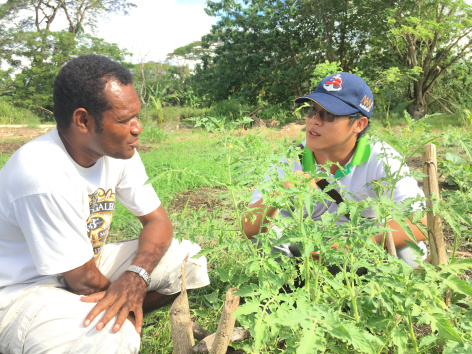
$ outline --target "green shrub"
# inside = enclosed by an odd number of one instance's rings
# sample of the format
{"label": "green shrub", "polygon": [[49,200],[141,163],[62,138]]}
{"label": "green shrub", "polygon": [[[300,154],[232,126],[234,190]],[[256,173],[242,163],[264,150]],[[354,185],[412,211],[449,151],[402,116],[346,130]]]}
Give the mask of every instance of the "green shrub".
{"label": "green shrub", "polygon": [[286,124],[295,121],[297,118],[293,111],[292,111],[282,104],[276,104],[270,105],[268,104],[254,115],[258,118],[263,119],[274,119],[282,124]]}
{"label": "green shrub", "polygon": [[[185,119],[191,117],[207,117],[210,112],[210,108],[198,108],[175,106],[168,106],[163,108],[163,114],[164,118],[163,123],[164,125],[172,123],[176,123],[180,120]],[[139,114],[139,116],[141,123],[146,124],[157,123],[157,117],[155,108],[150,104],[148,105],[142,105],[142,108]]]}
{"label": "green shrub", "polygon": [[144,125],[142,134],[140,136],[140,140],[147,143],[159,143],[167,139],[167,135],[163,130],[158,128],[157,124],[153,125],[148,124]]}
{"label": "green shrub", "polygon": [[227,100],[218,102],[213,105],[211,109],[211,116],[218,117],[226,117],[232,120],[236,120],[245,116],[249,115],[254,109],[250,106],[243,103],[237,99],[229,99]]}
{"label": "green shrub", "polygon": [[24,108],[19,108],[14,106],[6,101],[0,100],[0,124],[26,124],[30,126],[34,126],[40,124],[40,118],[32,113],[32,112]]}

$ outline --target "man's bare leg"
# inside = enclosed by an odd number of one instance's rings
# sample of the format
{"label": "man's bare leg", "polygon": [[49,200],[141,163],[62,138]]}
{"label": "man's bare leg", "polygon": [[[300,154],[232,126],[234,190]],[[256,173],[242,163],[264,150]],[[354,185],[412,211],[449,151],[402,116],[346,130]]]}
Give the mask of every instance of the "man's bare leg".
{"label": "man's bare leg", "polygon": [[[180,295],[180,292],[172,295],[167,295],[161,294],[155,291],[151,291],[147,293],[143,303],[143,311],[144,315],[153,311],[160,308],[170,304]],[[136,325],[136,321],[133,313],[131,312],[127,319],[133,323],[131,324]]]}
{"label": "man's bare leg", "polygon": [[148,313],[165,306],[171,304],[180,294],[180,292],[175,294],[170,295],[166,295],[159,293],[155,291],[151,291],[146,294],[143,304],[143,310],[144,314]]}

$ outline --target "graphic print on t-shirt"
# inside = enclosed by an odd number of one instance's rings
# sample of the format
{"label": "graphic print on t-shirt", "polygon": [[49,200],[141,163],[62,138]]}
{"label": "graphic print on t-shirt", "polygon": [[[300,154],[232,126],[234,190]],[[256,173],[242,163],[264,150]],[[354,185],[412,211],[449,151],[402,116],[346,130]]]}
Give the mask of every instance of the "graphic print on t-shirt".
{"label": "graphic print on t-shirt", "polygon": [[88,236],[93,248],[95,260],[99,256],[104,245],[109,232],[109,230],[113,216],[115,205],[115,195],[110,188],[106,193],[103,189],[99,188],[91,195],[89,195],[89,199],[90,215],[87,221],[87,226]]}

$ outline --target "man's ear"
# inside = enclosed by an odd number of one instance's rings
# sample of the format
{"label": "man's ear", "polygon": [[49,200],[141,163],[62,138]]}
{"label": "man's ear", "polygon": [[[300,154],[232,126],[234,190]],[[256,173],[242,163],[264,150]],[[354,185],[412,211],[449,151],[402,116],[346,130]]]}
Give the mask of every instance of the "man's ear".
{"label": "man's ear", "polygon": [[354,131],[355,133],[359,133],[363,131],[364,129],[368,124],[368,118],[364,116],[356,120],[356,121],[354,124],[355,128]]}
{"label": "man's ear", "polygon": [[85,108],[77,108],[73,113],[72,119],[72,123],[79,131],[83,133],[87,133],[93,130],[94,122],[95,124],[94,119]]}

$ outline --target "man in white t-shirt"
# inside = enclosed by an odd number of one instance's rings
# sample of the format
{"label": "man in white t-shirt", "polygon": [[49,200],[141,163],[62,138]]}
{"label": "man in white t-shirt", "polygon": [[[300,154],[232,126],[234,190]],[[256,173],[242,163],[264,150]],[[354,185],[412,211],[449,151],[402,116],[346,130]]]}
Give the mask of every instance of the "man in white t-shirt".
{"label": "man in white t-shirt", "polygon": [[[310,103],[310,109],[307,116],[306,139],[300,146],[303,150],[301,161],[294,161],[292,171],[311,179],[310,171],[318,165],[324,166],[329,160],[333,163],[327,172],[337,186],[335,190],[345,189],[349,198],[359,201],[369,197],[376,198],[376,194],[369,184],[386,176],[385,166],[389,166],[391,173],[397,172],[401,164],[395,157],[399,154],[387,144],[381,142],[371,145],[364,134],[367,129],[373,106],[373,97],[370,89],[363,79],[353,74],[342,72],[324,78],[313,93],[296,99],[295,103]],[[275,207],[266,207],[261,193],[256,190],[250,205],[253,209],[243,220],[243,230],[248,238],[268,230],[260,226],[268,223],[268,219],[262,220],[264,214],[274,219],[278,211]],[[393,239],[398,256],[414,267],[418,265],[415,261],[416,257],[405,241],[410,241],[410,238],[397,222],[390,220],[387,225],[392,229]],[[414,178],[407,176],[398,181],[393,192],[393,200],[399,204],[407,198],[416,198],[425,196]],[[334,213],[338,208],[338,204],[343,201],[339,193],[332,196],[335,201],[325,200],[326,204],[317,203],[312,214],[312,220],[319,220],[324,212]],[[278,251],[288,256],[296,256],[299,252],[296,245],[288,245],[275,246],[273,252]],[[426,255],[425,238],[423,232],[406,220],[420,246]],[[375,214],[371,208],[363,211],[363,217],[374,218]],[[380,244],[384,236],[380,233],[372,239]],[[348,216],[342,216],[337,223],[349,222]],[[282,179],[285,173],[279,168],[279,175]],[[289,214],[282,209],[282,218]],[[291,186],[291,182],[284,182],[286,188]],[[403,167],[402,173],[407,175],[407,168]],[[416,203],[414,207],[419,208],[422,203]],[[321,188],[318,182],[313,188]]]}
{"label": "man in white t-shirt", "polygon": [[[180,242],[172,238],[172,225],[148,179],[136,147],[142,128],[137,116],[141,105],[132,83],[132,74],[121,65],[105,57],[90,55],[73,59],[61,69],[54,83],[54,114],[58,127],[25,145],[14,154],[0,171],[0,353],[135,353],[139,352],[143,313],[168,304],[178,295],[181,285],[181,264],[184,259],[199,252],[199,246],[186,241]],[[138,239],[105,245],[117,199],[136,216],[143,226]],[[186,280],[189,290],[209,284],[205,256],[187,262]]]}

